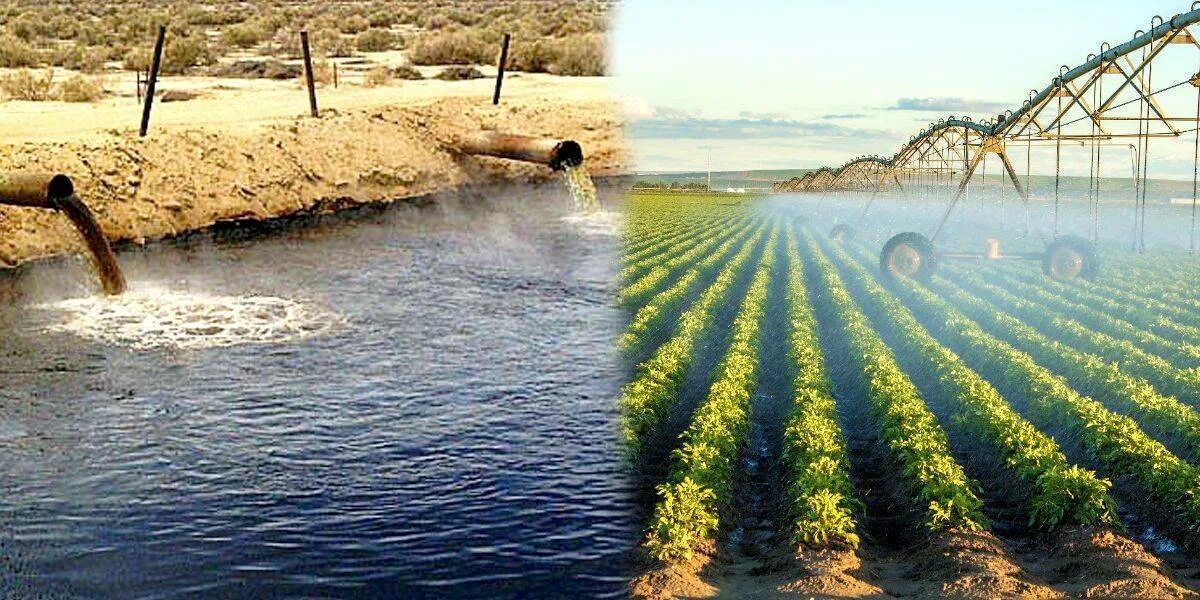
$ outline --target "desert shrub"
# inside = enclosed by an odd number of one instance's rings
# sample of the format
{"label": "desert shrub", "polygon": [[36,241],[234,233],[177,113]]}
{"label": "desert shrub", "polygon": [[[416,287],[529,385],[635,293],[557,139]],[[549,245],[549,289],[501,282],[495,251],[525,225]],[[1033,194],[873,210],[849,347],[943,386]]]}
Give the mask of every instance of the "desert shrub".
{"label": "desert shrub", "polygon": [[15,100],[42,101],[54,99],[54,69],[47,69],[40,74],[28,69],[21,69],[16,71],[0,76],[0,89],[7,98]]}
{"label": "desert shrub", "polygon": [[37,53],[28,43],[12,35],[0,34],[0,67],[9,68],[17,68],[34,66],[38,64]]}
{"label": "desert shrub", "polygon": [[347,57],[353,55],[353,43],[351,38],[345,38],[337,29],[322,29],[311,36],[310,41],[314,47],[313,51],[326,57],[332,58],[337,57]]}
{"label": "desert shrub", "polygon": [[371,14],[367,17],[369,23],[371,27],[380,28],[388,28],[395,24],[398,20],[395,14],[389,11],[378,11]]}
{"label": "desert shrub", "polygon": [[390,50],[398,46],[398,41],[397,36],[388,30],[372,28],[357,35],[354,41],[355,45],[359,51],[368,52],[378,52]]}
{"label": "desert shrub", "polygon": [[82,75],[76,74],[59,84],[58,95],[61,100],[68,102],[93,102],[102,98],[105,93],[103,82],[99,79],[86,77]]}
{"label": "desert shrub", "polygon": [[44,21],[41,31],[43,37],[61,40],[68,40],[75,39],[78,29],[76,20],[64,15],[60,14],[49,19],[48,21]]}
{"label": "desert shrub", "polygon": [[271,44],[271,52],[273,55],[285,58],[298,58],[302,56],[302,50],[298,31],[287,29],[280,29],[273,37]]}
{"label": "desert shrub", "polygon": [[543,72],[567,76],[599,76],[604,74],[606,67],[604,37],[600,34],[586,34],[579,36],[563,38],[535,39],[527,42],[520,39],[514,39],[510,50],[509,67],[514,70],[529,72]]}
{"label": "desert shrub", "polygon": [[436,79],[450,81],[455,81],[477,79],[486,77],[477,68],[466,66],[451,66],[443,70],[434,77]]}
{"label": "desert shrub", "polygon": [[195,25],[212,26],[229,25],[243,22],[247,18],[242,10],[234,10],[226,6],[217,7],[197,6],[186,9],[182,15],[182,20],[189,24]]}
{"label": "desert shrub", "polygon": [[376,67],[369,70],[364,77],[364,86],[369,87],[374,87],[391,84],[392,79],[392,74],[390,70],[385,67]]}
{"label": "desert shrub", "polygon": [[547,70],[555,75],[578,76],[600,76],[605,74],[606,68],[606,62],[604,38],[603,34],[588,34],[579,36],[563,38],[553,42],[555,58]]}
{"label": "desert shrub", "polygon": [[14,19],[10,20],[5,23],[5,30],[7,34],[26,42],[32,41],[42,36],[42,33],[39,20],[31,14],[24,14]]}
{"label": "desert shrub", "polygon": [[222,40],[228,45],[241,48],[251,48],[264,41],[267,37],[267,33],[262,27],[255,23],[248,22],[244,22],[227,28],[222,32]]}
{"label": "desert shrub", "polygon": [[450,30],[433,33],[423,33],[415,39],[410,50],[410,60],[416,65],[437,65],[454,64],[463,65],[489,63],[493,60],[493,55],[497,50],[493,45],[488,43],[480,32],[469,30]]}
{"label": "desert shrub", "polygon": [[102,70],[107,59],[107,50],[103,48],[93,48],[77,43],[68,47],[61,47],[54,51],[51,58],[51,64],[68,69],[89,73],[94,73]]}
{"label": "desert shrub", "polygon": [[403,65],[392,68],[391,74],[394,78],[408,80],[419,80],[424,79],[424,75],[418,70],[410,65]]}
{"label": "desert shrub", "polygon": [[313,79],[315,85],[327,85],[333,81],[334,65],[328,61],[324,60],[318,60],[313,62]]}
{"label": "desert shrub", "polygon": [[365,31],[371,27],[371,23],[365,17],[358,15],[354,15],[342,19],[338,25],[338,29],[341,33],[350,34],[357,34]]}
{"label": "desert shrub", "polygon": [[167,74],[180,74],[185,73],[193,67],[209,65],[215,63],[216,57],[209,47],[206,40],[201,35],[192,35],[190,36],[169,38],[164,49],[162,65],[162,73]]}
{"label": "desert shrub", "polygon": [[[216,60],[215,54],[209,47],[205,39],[198,35],[182,37],[171,37],[169,33],[164,49],[161,68],[162,74],[182,74],[197,66],[204,66],[215,64]],[[133,47],[128,50],[122,60],[123,68],[127,70],[137,70],[146,71],[150,66],[152,55],[152,48],[144,47]]]}

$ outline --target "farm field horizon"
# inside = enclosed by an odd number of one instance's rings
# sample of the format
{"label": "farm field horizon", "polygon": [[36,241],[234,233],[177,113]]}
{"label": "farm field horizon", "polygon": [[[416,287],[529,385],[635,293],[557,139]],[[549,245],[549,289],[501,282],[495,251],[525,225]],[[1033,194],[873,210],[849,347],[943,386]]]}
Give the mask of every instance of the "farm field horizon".
{"label": "farm field horizon", "polygon": [[[916,203],[876,208],[851,239],[835,242],[828,231],[861,210],[863,198],[794,194],[760,195],[636,192],[627,196],[627,223],[617,299],[627,318],[618,345],[629,375],[619,403],[628,459],[640,485],[643,516],[642,572],[630,585],[634,597],[774,596],[1191,597],[1200,589],[1195,532],[1200,520],[1200,468],[1198,314],[1193,297],[1175,286],[1200,274],[1200,263],[1182,248],[1160,244],[1143,253],[1132,253],[1120,240],[1123,222],[1112,207],[1098,250],[1102,272],[1092,280],[1052,281],[1036,261],[944,261],[927,281],[880,276],[879,247],[891,234],[931,219]],[[952,249],[981,245],[984,236],[1000,237],[1007,252],[1039,251],[1044,241],[990,203],[966,212],[941,242]]]}

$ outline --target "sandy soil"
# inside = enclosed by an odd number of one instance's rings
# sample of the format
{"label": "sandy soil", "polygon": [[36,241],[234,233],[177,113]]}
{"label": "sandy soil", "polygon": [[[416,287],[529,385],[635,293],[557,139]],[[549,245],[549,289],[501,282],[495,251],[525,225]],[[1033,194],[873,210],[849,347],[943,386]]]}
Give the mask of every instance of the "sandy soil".
{"label": "sandy soil", "polygon": [[[493,81],[408,81],[372,88],[351,84],[319,90],[322,118],[307,117],[307,96],[297,82],[203,78],[166,78],[159,88],[201,90],[199,99],[156,105],[148,138],[136,137],[140,113],[130,81],[128,97],[113,97],[92,105],[51,102],[7,102],[0,114],[0,125],[7,134],[0,151],[0,171],[59,172],[72,176],[83,200],[94,210],[110,239],[142,241],[171,236],[231,219],[262,219],[340,206],[418,196],[466,184],[499,179],[539,179],[554,176],[547,167],[459,155],[443,146],[460,133],[481,128],[577,140],[583,145],[590,173],[609,176],[625,171],[618,109],[601,78],[570,78],[524,74],[506,79],[504,99],[498,108],[490,103]],[[83,247],[63,216],[34,209],[0,207],[0,266],[12,266],[36,258],[77,251]]]}

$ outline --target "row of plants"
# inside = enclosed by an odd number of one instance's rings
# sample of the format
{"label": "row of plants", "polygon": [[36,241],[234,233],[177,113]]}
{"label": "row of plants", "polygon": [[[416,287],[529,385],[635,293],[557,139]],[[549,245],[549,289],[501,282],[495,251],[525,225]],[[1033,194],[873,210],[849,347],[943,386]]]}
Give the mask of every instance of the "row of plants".
{"label": "row of plants", "polygon": [[[705,219],[695,222],[661,219],[650,220],[643,217],[640,219],[630,216],[631,223],[627,223],[621,263],[626,267],[633,265],[649,257],[656,256],[665,249],[679,242],[708,234],[714,229],[722,229],[741,219],[740,215],[711,219]],[[622,280],[629,279],[623,275]]]}
{"label": "row of plants", "polygon": [[696,230],[690,235],[659,247],[655,253],[647,255],[642,259],[623,268],[619,275],[619,280],[627,285],[620,293],[626,294],[637,285],[646,280],[656,273],[663,273],[662,277],[669,276],[677,266],[685,266],[698,257],[703,255],[725,240],[745,231],[752,225],[749,219],[704,231]]}
{"label": "row of plants", "polygon": [[1075,320],[1092,329],[1118,339],[1127,340],[1149,353],[1167,360],[1179,368],[1188,369],[1200,366],[1200,346],[1193,344],[1184,344],[1176,343],[1091,307],[1085,303],[1074,303],[1038,285],[1029,283],[1016,278],[1000,274],[997,279],[997,284],[1013,290],[1055,312],[1072,315]]}
{"label": "row of plants", "polygon": [[673,452],[671,469],[667,482],[657,487],[658,498],[647,544],[653,554],[661,561],[671,563],[689,560],[697,547],[715,537],[722,513],[726,511],[731,501],[730,489],[734,465],[746,437],[752,398],[757,386],[759,370],[759,340],[778,236],[776,231],[769,242],[733,323],[730,343],[719,366],[707,397],[696,411],[690,424],[681,435],[681,447]]}
{"label": "row of plants", "polygon": [[656,264],[644,275],[628,284],[619,291],[617,296],[618,304],[626,308],[644,305],[649,298],[661,291],[668,282],[678,278],[681,272],[728,239],[746,236],[751,229],[754,222],[748,220],[739,227],[732,227],[715,235],[709,236],[703,241],[682,253],[663,260],[660,264]]}
{"label": "row of plants", "polygon": [[919,368],[936,376],[941,398],[949,401],[954,421],[970,435],[998,453],[1005,468],[1028,486],[1030,491],[1028,508],[1030,525],[1043,529],[1072,525],[1107,524],[1115,522],[1115,504],[1108,493],[1110,483],[1097,477],[1094,472],[1070,464],[1058,444],[1015,411],[997,390],[930,334],[907,307],[878,283],[868,271],[841,249],[833,247],[832,252],[844,269],[843,279],[864,298],[864,307],[878,316],[876,323],[887,324],[895,334],[895,350],[913,356],[921,362]]}
{"label": "row of plants", "polygon": [[[1117,273],[1113,277],[1102,283],[1086,281],[1072,282],[1069,287],[1077,288],[1093,296],[1106,296],[1113,301],[1132,306],[1141,306],[1159,316],[1160,320],[1164,322],[1163,327],[1175,330],[1174,324],[1184,328],[1178,331],[1196,331],[1200,324],[1200,313],[1196,312],[1197,304],[1193,299],[1182,297],[1185,307],[1166,299],[1162,293],[1166,291],[1151,283],[1140,283],[1133,281],[1123,281]],[[1173,296],[1179,297],[1177,293]]]}
{"label": "row of plants", "polygon": [[664,320],[678,308],[695,290],[699,285],[727,260],[722,270],[737,273],[749,258],[765,231],[762,227],[748,238],[741,235],[728,239],[706,257],[692,266],[670,287],[656,295],[636,312],[618,339],[617,345],[625,356],[630,357],[646,346],[655,332],[659,330]]}
{"label": "row of plants", "polygon": [[956,349],[958,354],[982,372],[990,372],[989,381],[1008,388],[1027,401],[1031,413],[1043,428],[1061,429],[1077,440],[1106,473],[1113,477],[1127,477],[1136,483],[1176,519],[1190,527],[1200,527],[1200,472],[1144,432],[1132,418],[1112,412],[1099,402],[1076,391],[1067,380],[1035,362],[1031,356],[994,337],[933,292],[909,280],[898,280],[892,289],[908,304],[926,311],[931,330],[940,340]]}
{"label": "row of plants", "polygon": [[[622,429],[630,457],[635,458],[639,455],[645,436],[658,425],[675,401],[684,378],[695,357],[700,342],[714,327],[714,315],[718,307],[727,301],[739,273],[731,269],[724,271],[678,319],[674,335],[656,350],[651,357],[637,367],[634,377],[624,388],[619,403],[622,416]],[[778,232],[773,230],[766,244],[769,250],[776,242]]]}
{"label": "row of plants", "polygon": [[1046,310],[1042,306],[1024,299],[998,286],[990,284],[977,275],[967,271],[949,270],[956,283],[1030,325],[1044,336],[1054,336],[1065,344],[1119,366],[1120,370],[1147,381],[1162,393],[1193,402],[1200,401],[1200,371],[1180,369],[1160,357],[1148,353],[1130,342],[1095,331],[1074,320]]}
{"label": "row of plants", "polygon": [[981,510],[982,504],[975,491],[975,485],[950,454],[947,437],[912,382],[899,366],[892,352],[882,340],[867,317],[854,302],[834,268],[808,233],[803,233],[809,259],[817,266],[818,278],[824,289],[824,298],[831,303],[841,329],[847,337],[856,369],[860,371],[866,386],[866,397],[874,417],[878,420],[881,436],[889,455],[901,469],[904,480],[912,490],[914,502],[923,507],[923,525],[932,530],[985,530],[989,525]]}
{"label": "row of plants", "polygon": [[1200,328],[1180,324],[1162,315],[1161,303],[1145,301],[1126,304],[1078,286],[1067,285],[1040,277],[1036,283],[1051,292],[1056,293],[1068,300],[1074,301],[1157,335],[1174,343],[1193,344],[1200,339]]}
{"label": "row of plants", "polygon": [[1119,363],[1110,362],[1096,355],[1084,353],[1058,341],[1047,338],[1035,329],[990,304],[942,281],[931,283],[931,289],[952,300],[969,316],[976,320],[984,329],[1032,357],[1047,368],[1068,379],[1079,392],[1105,402],[1119,412],[1130,415],[1142,426],[1178,443],[1190,455],[1200,448],[1200,414],[1173,397],[1160,394],[1148,381],[1125,373]]}
{"label": "row of plants", "polygon": [[817,323],[805,282],[804,264],[790,228],[787,237],[787,288],[786,292],[789,338],[789,359],[795,370],[793,381],[793,406],[785,424],[781,458],[785,467],[793,542],[811,547],[823,547],[839,543],[857,548],[859,541],[854,515],[863,508],[856,498],[850,478],[846,444],[837,419],[837,409],[820,342]]}

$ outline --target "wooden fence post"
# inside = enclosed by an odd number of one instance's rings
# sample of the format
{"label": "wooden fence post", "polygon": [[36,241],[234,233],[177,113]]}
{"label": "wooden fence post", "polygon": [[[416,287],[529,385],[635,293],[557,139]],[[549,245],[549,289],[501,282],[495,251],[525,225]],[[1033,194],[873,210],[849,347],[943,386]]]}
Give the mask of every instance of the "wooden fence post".
{"label": "wooden fence post", "polygon": [[144,100],[143,111],[139,134],[140,137],[145,137],[148,132],[149,122],[157,80],[160,70],[166,30],[165,25],[161,25],[159,29],[150,67],[150,73],[147,82],[146,94]]}
{"label": "wooden fence post", "polygon": [[309,43],[308,33],[306,30],[300,32],[301,42],[307,85],[311,116],[318,117],[318,109],[315,88],[315,83]]}

